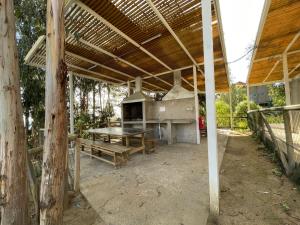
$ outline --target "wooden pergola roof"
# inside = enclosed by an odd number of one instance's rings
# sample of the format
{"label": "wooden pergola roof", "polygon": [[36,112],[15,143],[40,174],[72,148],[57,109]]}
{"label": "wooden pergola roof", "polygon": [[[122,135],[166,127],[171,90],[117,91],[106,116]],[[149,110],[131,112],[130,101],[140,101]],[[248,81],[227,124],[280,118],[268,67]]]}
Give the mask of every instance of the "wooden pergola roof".
{"label": "wooden pergola roof", "polygon": [[[169,91],[173,85],[173,70],[182,70],[183,87],[193,91],[193,78],[192,65],[198,65],[198,89],[204,91],[203,44],[202,37],[201,0],[168,0],[164,1],[156,0],[69,0],[66,4],[65,10],[66,52],[66,60],[69,70],[80,76],[84,76],[114,84],[123,85],[128,81],[133,81],[137,76],[141,76],[143,80],[143,86],[144,90],[161,91]],[[216,92],[228,91],[228,85],[226,57],[218,0],[212,2],[213,8],[213,34],[215,65]],[[45,68],[46,39],[43,35],[37,41],[25,58],[25,64]]]}
{"label": "wooden pergola roof", "polygon": [[267,84],[282,81],[284,77],[283,70],[282,55],[286,53],[288,60],[288,73],[290,79],[300,75],[300,0],[267,0],[265,4],[264,11],[262,15],[260,26],[256,42],[255,49],[252,60],[248,77],[248,83],[253,85],[258,84]]}

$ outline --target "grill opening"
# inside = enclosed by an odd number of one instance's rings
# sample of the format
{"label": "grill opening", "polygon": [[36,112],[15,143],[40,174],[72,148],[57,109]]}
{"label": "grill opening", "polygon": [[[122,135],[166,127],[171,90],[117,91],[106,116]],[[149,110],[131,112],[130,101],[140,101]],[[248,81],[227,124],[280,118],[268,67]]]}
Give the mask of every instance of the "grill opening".
{"label": "grill opening", "polygon": [[139,121],[143,120],[143,111],[142,102],[136,102],[134,103],[124,103],[123,106],[123,115],[124,121]]}

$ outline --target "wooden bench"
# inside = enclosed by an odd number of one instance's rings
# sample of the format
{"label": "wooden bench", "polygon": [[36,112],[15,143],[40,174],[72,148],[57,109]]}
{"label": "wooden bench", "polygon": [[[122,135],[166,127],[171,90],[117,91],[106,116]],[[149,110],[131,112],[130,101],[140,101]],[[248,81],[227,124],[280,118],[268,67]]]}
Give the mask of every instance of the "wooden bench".
{"label": "wooden bench", "polygon": [[[156,148],[156,140],[154,139],[145,138],[144,141],[144,146],[143,143],[141,147],[136,147],[141,149],[138,151],[143,151],[144,153],[144,151],[148,154],[153,153],[151,152],[155,152]],[[138,141],[140,144],[142,141],[142,137],[136,136],[132,137],[130,137],[130,140],[133,141]]]}
{"label": "wooden bench", "polygon": [[[98,141],[94,141],[85,139],[80,139],[80,146],[83,154],[85,154],[97,159],[115,166],[116,167],[121,166],[121,165],[126,163],[128,159],[128,154],[134,149],[132,148],[128,148],[128,147],[116,144],[112,144]],[[106,158],[103,156],[109,156],[110,158],[106,157]],[[89,150],[89,153],[86,151]]]}

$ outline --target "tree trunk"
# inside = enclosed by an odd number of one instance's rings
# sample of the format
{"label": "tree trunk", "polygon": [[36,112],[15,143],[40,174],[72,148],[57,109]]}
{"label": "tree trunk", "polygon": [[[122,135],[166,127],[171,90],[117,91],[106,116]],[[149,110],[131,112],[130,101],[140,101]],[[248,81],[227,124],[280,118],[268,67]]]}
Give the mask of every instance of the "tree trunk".
{"label": "tree trunk", "polygon": [[85,92],[86,100],[86,105],[85,112],[88,113],[89,111],[89,92],[87,91]]}
{"label": "tree trunk", "polygon": [[22,115],[22,110],[20,90],[20,74],[18,62],[18,56],[16,45],[15,17],[14,16],[13,1],[0,0],[0,170],[0,185],[1,191],[0,196],[1,218],[1,225],[27,225],[27,175],[26,177],[27,170],[26,163],[27,157],[25,143],[25,132]]}
{"label": "tree trunk", "polygon": [[100,108],[101,113],[103,109],[102,104],[102,92],[101,83],[99,83],[99,97],[100,101],[99,99],[100,107]]}
{"label": "tree trunk", "polygon": [[96,95],[95,91],[96,93],[95,86],[93,86],[93,126],[95,126],[96,119],[95,118],[96,105],[95,98],[95,93]]}
{"label": "tree trunk", "polygon": [[67,123],[66,94],[67,70],[64,58],[64,1],[58,0],[47,0],[47,21],[46,62],[46,90],[45,113],[45,139],[43,157],[43,162],[41,186],[40,201],[40,225],[62,225],[63,219],[63,208],[65,177],[67,166]]}

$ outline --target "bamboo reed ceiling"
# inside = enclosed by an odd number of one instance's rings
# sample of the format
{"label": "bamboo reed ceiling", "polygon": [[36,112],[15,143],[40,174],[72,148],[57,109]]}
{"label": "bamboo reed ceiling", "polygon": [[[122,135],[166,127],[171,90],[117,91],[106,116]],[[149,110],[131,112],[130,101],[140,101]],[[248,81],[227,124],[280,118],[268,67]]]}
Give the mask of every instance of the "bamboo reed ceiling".
{"label": "bamboo reed ceiling", "polygon": [[[288,49],[287,53],[288,61],[289,78],[293,78],[300,75],[300,4],[300,0],[272,0],[269,10],[268,10],[265,22],[264,22],[259,44],[257,47],[257,51],[253,60],[252,68],[248,78],[249,84],[258,84],[279,81],[283,80],[283,71],[282,54]],[[291,46],[290,43],[294,43]]]}
{"label": "bamboo reed ceiling", "polygon": [[[66,60],[69,70],[74,72],[78,75],[86,76],[117,84],[125,84],[128,80],[133,81],[135,77],[141,76],[143,80],[143,87],[149,90],[160,91],[171,90],[173,83],[172,71],[181,68],[183,69],[183,86],[192,91],[193,80],[192,67],[193,63],[191,59],[177,42],[146,0],[75,0],[68,4],[65,14],[66,48]],[[198,79],[198,89],[204,90],[204,79],[199,70],[204,71],[203,64],[204,59],[203,54],[201,11],[201,0],[152,0],[152,2],[190,54],[199,66]],[[219,17],[213,1],[213,34],[215,66],[216,90],[220,92],[228,90],[228,83],[225,60],[223,49],[222,34]],[[25,58],[25,63],[30,65],[45,68],[46,42],[45,37],[41,37]]]}

